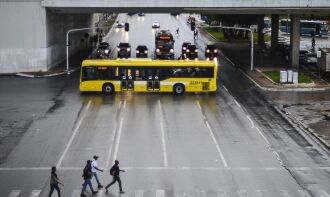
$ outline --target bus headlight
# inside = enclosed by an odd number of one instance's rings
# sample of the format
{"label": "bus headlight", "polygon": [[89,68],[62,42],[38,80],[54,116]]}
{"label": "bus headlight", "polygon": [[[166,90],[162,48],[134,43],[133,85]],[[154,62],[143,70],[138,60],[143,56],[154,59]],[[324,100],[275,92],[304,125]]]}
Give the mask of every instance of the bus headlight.
{"label": "bus headlight", "polygon": [[217,53],[219,51],[216,49],[215,48],[214,53]]}
{"label": "bus headlight", "polygon": [[195,49],[196,54],[198,51],[198,49]]}
{"label": "bus headlight", "polygon": [[208,49],[205,51],[208,53],[211,51]]}
{"label": "bus headlight", "polygon": [[120,48],[117,48],[117,51],[120,51]]}
{"label": "bus headlight", "polygon": [[143,52],[146,54],[149,52],[146,50]]}
{"label": "bus headlight", "polygon": [[170,52],[173,53],[174,51],[174,49],[170,49]]}
{"label": "bus headlight", "polygon": [[183,50],[186,50],[186,47],[183,47]]}
{"label": "bus headlight", "polygon": [[130,48],[127,48],[127,51],[130,51]]}
{"label": "bus headlight", "polygon": [[160,52],[160,48],[159,50],[157,47],[156,52]]}
{"label": "bus headlight", "polygon": [[109,52],[109,50],[105,50],[105,53],[108,54]]}
{"label": "bus headlight", "polygon": [[191,51],[188,49],[185,51],[189,53]]}

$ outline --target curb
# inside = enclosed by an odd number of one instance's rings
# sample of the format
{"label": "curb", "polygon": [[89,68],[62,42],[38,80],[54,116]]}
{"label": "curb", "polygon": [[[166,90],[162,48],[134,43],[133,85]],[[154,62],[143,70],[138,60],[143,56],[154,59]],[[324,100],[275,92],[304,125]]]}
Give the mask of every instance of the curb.
{"label": "curb", "polygon": [[41,78],[50,77],[62,75],[66,74],[70,74],[80,69],[80,67],[75,68],[68,71],[70,72],[64,71],[63,71],[56,73],[41,75],[35,75],[23,73],[16,73],[15,75],[17,76],[31,78]]}
{"label": "curb", "polygon": [[299,120],[287,110],[286,110],[283,108],[280,109],[279,107],[275,106],[274,105],[274,109],[286,120],[293,126],[297,126],[296,125],[306,134],[312,139],[322,146],[326,151],[329,151],[330,149],[330,144],[318,135],[313,129],[309,128],[306,124]]}

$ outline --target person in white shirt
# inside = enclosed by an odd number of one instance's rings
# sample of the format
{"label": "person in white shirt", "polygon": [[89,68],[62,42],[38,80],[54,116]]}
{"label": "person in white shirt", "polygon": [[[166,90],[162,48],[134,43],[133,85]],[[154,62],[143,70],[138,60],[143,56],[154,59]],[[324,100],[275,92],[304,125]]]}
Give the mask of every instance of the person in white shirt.
{"label": "person in white shirt", "polygon": [[96,155],[94,155],[93,158],[91,165],[92,169],[92,173],[96,180],[98,185],[98,188],[103,188],[103,187],[100,182],[97,175],[97,170],[103,172],[103,170],[98,168],[97,162],[98,156]]}

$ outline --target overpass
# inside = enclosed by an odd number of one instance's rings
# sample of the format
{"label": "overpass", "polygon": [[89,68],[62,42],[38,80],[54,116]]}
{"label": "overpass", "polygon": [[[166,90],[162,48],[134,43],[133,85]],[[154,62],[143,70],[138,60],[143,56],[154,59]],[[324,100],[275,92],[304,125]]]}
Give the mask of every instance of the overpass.
{"label": "overpass", "polygon": [[[299,15],[309,13],[329,13],[330,9],[330,0],[205,0],[201,1],[193,0],[0,0],[0,15],[1,21],[0,42],[0,73],[6,73],[30,71],[45,71],[54,66],[65,59],[65,34],[68,29],[93,26],[95,19],[92,13],[117,13],[134,12],[157,13],[189,13],[228,14],[274,14],[273,20],[276,21],[279,14],[290,14],[293,22],[292,47],[292,65],[297,67],[299,63]],[[84,37],[83,34],[73,34],[70,50],[71,54],[85,47]],[[273,31],[273,40],[272,45],[276,45],[277,32]],[[274,30],[278,29],[275,25]]]}

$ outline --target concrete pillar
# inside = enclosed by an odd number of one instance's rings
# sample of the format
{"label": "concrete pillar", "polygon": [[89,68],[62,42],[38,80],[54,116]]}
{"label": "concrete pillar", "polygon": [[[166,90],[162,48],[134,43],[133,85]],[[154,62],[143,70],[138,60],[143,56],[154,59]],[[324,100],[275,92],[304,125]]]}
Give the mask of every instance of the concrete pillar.
{"label": "concrete pillar", "polygon": [[263,32],[264,26],[264,15],[259,15],[258,18],[258,45],[263,45],[264,43],[264,36]]}
{"label": "concrete pillar", "polygon": [[278,45],[278,39],[279,23],[279,15],[273,14],[272,17],[271,23],[272,21],[271,30],[271,51],[273,54],[276,50]]}
{"label": "concrete pillar", "polygon": [[299,68],[299,60],[300,42],[300,16],[298,15],[291,15],[291,30],[290,35],[291,53],[291,64],[292,68],[297,69]]}

